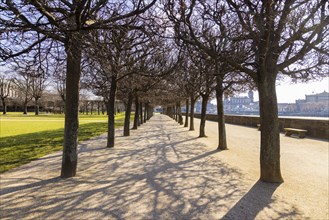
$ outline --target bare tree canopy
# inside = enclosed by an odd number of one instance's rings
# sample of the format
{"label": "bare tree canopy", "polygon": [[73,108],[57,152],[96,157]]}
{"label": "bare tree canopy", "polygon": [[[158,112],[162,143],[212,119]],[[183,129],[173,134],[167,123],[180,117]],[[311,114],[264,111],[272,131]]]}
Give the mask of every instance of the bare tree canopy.
{"label": "bare tree canopy", "polygon": [[[15,61],[18,66],[24,66],[25,73],[33,69],[35,73],[44,73],[44,77],[51,75],[57,82],[57,88],[65,104],[65,125],[64,144],[61,177],[71,177],[76,175],[77,157],[79,95],[81,78],[85,88],[89,88],[95,95],[102,96],[107,104],[109,117],[108,134],[108,147],[114,147],[114,106],[117,96],[125,100],[129,112],[135,98],[135,129],[138,121],[143,124],[143,107],[145,120],[148,110],[153,103],[165,105],[168,113],[182,123],[181,108],[182,101],[191,106],[190,130],[194,130],[193,116],[195,102],[202,96],[202,117],[200,129],[200,137],[205,136],[204,130],[206,107],[209,98],[217,97],[217,105],[219,141],[217,150],[227,149],[223,105],[223,95],[258,87],[261,120],[260,167],[260,180],[270,182],[282,182],[280,163],[280,143],[276,86],[276,81],[283,76],[288,76],[295,81],[304,81],[329,76],[329,2],[325,0],[299,1],[287,0],[178,0],[118,0],[114,1],[102,0],[6,0],[0,2],[0,62],[6,64]],[[41,95],[42,79],[34,82],[26,78],[30,86],[27,94],[33,94],[36,106]],[[130,120],[125,120],[125,135],[129,135]],[[3,103],[7,94],[2,93]],[[131,117],[128,111],[125,117]],[[26,103],[31,98],[26,96]],[[88,102],[83,106],[87,108]]]}
{"label": "bare tree canopy", "polygon": [[[282,182],[280,167],[280,148],[278,115],[275,83],[279,74],[289,75],[294,79],[300,79],[305,80],[327,76],[329,68],[328,62],[329,28],[329,4],[327,0],[299,1],[284,0],[286,1],[263,0],[247,1],[242,0],[210,1],[193,0],[187,1],[169,1],[165,1],[165,10],[174,27],[175,35],[184,42],[195,46],[210,56],[227,64],[237,71],[245,73],[252,77],[258,88],[260,99],[260,111],[262,128],[261,135],[261,180],[272,182]],[[239,51],[240,53],[233,53]]]}
{"label": "bare tree canopy", "polygon": [[[47,1],[38,0],[28,1],[19,0],[15,1],[11,0],[7,0],[0,3],[0,24],[1,42],[0,55],[1,59],[5,60],[25,54],[34,50],[38,52],[48,50],[53,40],[62,43],[65,48],[66,56],[66,71],[65,122],[64,145],[61,177],[71,177],[76,175],[77,159],[78,127],[79,89],[81,70],[82,48],[85,43],[85,37],[91,30],[100,29],[119,30],[123,27],[128,28],[121,21],[138,15],[146,11],[155,4],[156,0],[106,1],[101,0],[97,1],[86,0],[80,1],[73,0]],[[130,28],[142,28],[139,26],[129,27]]]}

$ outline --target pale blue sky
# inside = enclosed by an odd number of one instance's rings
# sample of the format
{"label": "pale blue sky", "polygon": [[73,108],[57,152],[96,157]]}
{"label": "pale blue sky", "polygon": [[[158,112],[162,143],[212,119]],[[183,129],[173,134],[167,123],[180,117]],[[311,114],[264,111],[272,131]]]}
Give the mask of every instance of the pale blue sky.
{"label": "pale blue sky", "polygon": [[[311,81],[303,83],[299,83],[295,84],[287,81],[281,82],[277,86],[276,88],[277,92],[277,98],[279,103],[295,103],[296,98],[297,99],[305,99],[305,95],[309,95],[313,93],[315,94],[317,93],[321,93],[325,91],[328,92],[329,90],[329,77],[327,77],[319,81]],[[255,94],[255,99],[258,100],[258,94]]]}
{"label": "pale blue sky", "polygon": [[[304,83],[300,83],[300,82],[296,84],[289,82],[289,80],[279,81],[277,87],[276,86],[278,103],[295,103],[296,98],[297,99],[305,99],[305,95],[309,95],[312,94],[321,93],[324,91],[329,92],[329,77],[326,77],[321,80],[317,81],[309,81]],[[259,93],[255,92],[254,97],[254,101],[258,101],[258,94]],[[248,94],[241,94],[238,96],[245,96]],[[213,98],[212,103],[216,103],[215,98],[214,100]],[[0,71],[4,68],[0,66]]]}
{"label": "pale blue sky", "polygon": [[[278,103],[295,103],[295,100],[300,99],[305,99],[305,95],[315,94],[325,92],[323,91],[329,92],[329,77],[326,77],[321,80],[317,81],[310,81],[302,83],[300,82],[296,84],[297,83],[292,83],[288,80],[283,81],[279,82],[276,88]],[[254,101],[259,101],[258,94],[257,90],[254,93]],[[239,95],[237,96],[247,96],[247,92]],[[215,98],[211,101],[213,104],[217,103]]]}

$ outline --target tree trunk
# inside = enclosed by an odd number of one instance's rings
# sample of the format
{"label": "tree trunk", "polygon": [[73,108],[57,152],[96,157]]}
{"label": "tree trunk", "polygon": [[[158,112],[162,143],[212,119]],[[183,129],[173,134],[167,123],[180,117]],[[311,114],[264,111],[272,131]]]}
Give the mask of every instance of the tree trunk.
{"label": "tree trunk", "polygon": [[24,102],[23,109],[23,114],[26,115],[27,115],[27,102]]}
{"label": "tree trunk", "polygon": [[3,114],[5,115],[7,112],[7,107],[6,103],[5,98],[1,98],[3,106]]}
{"label": "tree trunk", "polygon": [[149,103],[145,102],[144,109],[144,123],[146,123],[147,116],[147,112],[148,104]]}
{"label": "tree trunk", "polygon": [[181,108],[181,104],[179,101],[177,104],[178,121],[178,123],[181,125],[183,125],[183,120]]}
{"label": "tree trunk", "polygon": [[79,92],[81,69],[81,46],[78,35],[77,39],[73,38],[69,39],[65,46],[66,51],[67,55],[67,62],[66,85],[65,114],[64,142],[63,151],[62,165],[61,172],[61,177],[65,178],[72,177],[76,175],[77,163],[78,158],[77,155],[78,135],[79,119],[78,121],[79,101]]}
{"label": "tree trunk", "polygon": [[149,119],[154,116],[154,110],[153,106],[150,106],[150,115]]}
{"label": "tree trunk", "polygon": [[140,102],[140,107],[139,111],[140,117],[140,124],[143,124],[143,104],[144,103]]}
{"label": "tree trunk", "polygon": [[136,93],[135,98],[135,110],[134,121],[133,128],[131,129],[136,129],[138,128],[139,120],[139,103],[138,96]]}
{"label": "tree trunk", "polygon": [[178,105],[177,102],[175,106],[174,104],[174,108],[175,120],[177,122],[179,122],[178,117]]}
{"label": "tree trunk", "polygon": [[107,147],[109,148],[113,148],[115,143],[115,101],[117,85],[116,77],[114,74],[111,78],[111,82],[110,95],[108,105],[108,130]]}
{"label": "tree trunk", "polygon": [[40,110],[38,103],[36,106],[35,115],[39,115],[39,108]]}
{"label": "tree trunk", "polygon": [[146,120],[149,120],[150,118],[150,113],[151,115],[150,108],[149,104],[147,104],[147,105],[147,113]]}
{"label": "tree trunk", "polygon": [[39,110],[38,99],[35,99],[35,115],[39,115]]}
{"label": "tree trunk", "polygon": [[126,136],[129,136],[130,134],[130,120],[131,110],[133,98],[133,93],[131,92],[128,93],[128,98],[127,107],[125,113],[124,130],[124,134],[122,135]]}
{"label": "tree trunk", "polygon": [[106,108],[107,110],[107,104],[104,100],[101,106],[102,115],[106,114],[105,113]]}
{"label": "tree trunk", "polygon": [[109,101],[105,101],[105,103],[107,115],[109,115]]}
{"label": "tree trunk", "polygon": [[189,129],[190,131],[194,131],[194,112],[195,100],[196,100],[195,98],[191,96],[191,108],[190,123],[190,127]]}
{"label": "tree trunk", "polygon": [[151,120],[150,119],[153,115],[153,108],[149,105],[148,104],[148,109],[147,120]]}
{"label": "tree trunk", "polygon": [[189,108],[189,100],[187,97],[186,102],[186,109],[185,118],[185,122],[184,127],[188,127],[188,122]]}
{"label": "tree trunk", "polygon": [[120,113],[119,109],[118,108],[116,101],[114,104],[114,114],[117,115],[115,114]]}
{"label": "tree trunk", "polygon": [[177,123],[176,110],[176,105],[173,105],[172,109],[173,113],[173,118]]}
{"label": "tree trunk", "polygon": [[280,141],[279,126],[278,113],[276,91],[275,84],[276,80],[275,73],[271,74],[269,69],[267,68],[268,73],[263,74],[259,74],[263,78],[258,80],[257,84],[259,93],[260,115],[261,130],[260,163],[260,168],[261,170],[260,181],[280,183],[283,182],[280,169]]}
{"label": "tree trunk", "polygon": [[169,108],[169,113],[171,118],[174,119],[175,119],[175,115],[174,108],[175,107],[171,106]]}
{"label": "tree trunk", "polygon": [[100,114],[100,102],[97,102],[97,110],[99,116]]}
{"label": "tree trunk", "polygon": [[223,80],[221,76],[217,76],[216,79],[216,93],[217,107],[217,111],[218,131],[218,145],[217,150],[226,150],[227,148],[226,134],[225,123],[224,109],[223,100],[223,95],[224,91],[223,86]]}
{"label": "tree trunk", "polygon": [[84,111],[86,114],[87,116],[89,113],[88,106],[88,102],[86,102],[85,109],[85,111]]}
{"label": "tree trunk", "polygon": [[3,114],[5,115],[7,112],[7,105],[5,101],[3,103]]}
{"label": "tree trunk", "polygon": [[207,105],[209,97],[209,96],[207,93],[206,95],[202,95],[202,104],[201,113],[200,122],[199,137],[208,137],[205,135],[205,131],[206,115]]}

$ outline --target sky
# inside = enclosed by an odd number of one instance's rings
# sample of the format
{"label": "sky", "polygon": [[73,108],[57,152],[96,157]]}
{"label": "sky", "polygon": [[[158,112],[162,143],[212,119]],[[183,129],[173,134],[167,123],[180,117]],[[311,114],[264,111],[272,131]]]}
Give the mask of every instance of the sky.
{"label": "sky", "polygon": [[[277,82],[276,90],[277,94],[277,99],[278,103],[295,103],[295,100],[301,99],[305,99],[305,95],[308,95],[320,93],[325,92],[323,91],[329,92],[329,77],[326,77],[321,80],[315,81],[310,81],[302,83],[300,82],[296,83],[292,83],[287,79],[283,81]],[[255,102],[259,101],[258,91],[254,91],[254,100]],[[212,99],[211,102],[213,104],[217,104],[216,99]],[[246,96],[249,94],[245,93],[241,94],[235,96]]]}
{"label": "sky", "polygon": [[[326,77],[321,80],[315,81],[310,81],[302,83],[301,82],[297,83],[291,83],[289,79],[284,80],[277,83],[276,92],[277,90],[277,97],[278,103],[295,103],[295,100],[300,99],[305,99],[305,95],[315,94],[325,92],[323,91],[329,92],[329,77]],[[259,101],[258,95],[258,91],[254,91],[254,101]],[[210,103],[216,104],[216,99],[212,99]],[[239,96],[247,96],[247,92],[246,93],[238,95]],[[0,66],[0,71],[4,68]]]}
{"label": "sky", "polygon": [[[295,103],[295,100],[300,99],[305,99],[305,95],[315,94],[325,92],[323,91],[329,92],[329,77],[327,77],[319,81],[311,81],[303,83],[297,83],[297,84],[289,82],[288,80],[280,82],[278,84],[276,88],[277,93],[277,97],[278,103]],[[254,91],[254,101],[258,101],[258,93]],[[241,94],[241,96],[245,96],[247,94]]]}

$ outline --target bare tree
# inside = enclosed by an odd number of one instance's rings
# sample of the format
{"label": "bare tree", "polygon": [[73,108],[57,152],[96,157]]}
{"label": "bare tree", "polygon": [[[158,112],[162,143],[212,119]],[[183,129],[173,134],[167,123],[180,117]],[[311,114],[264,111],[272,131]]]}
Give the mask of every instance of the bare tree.
{"label": "bare tree", "polygon": [[207,106],[209,99],[211,96],[215,88],[216,83],[215,78],[215,66],[212,61],[211,57],[209,57],[206,53],[205,55],[202,51],[200,52],[196,52],[190,56],[194,64],[196,69],[199,73],[200,77],[199,76],[199,81],[200,85],[198,89],[199,89],[199,93],[202,99],[201,115],[200,119],[199,137],[206,137],[205,131],[206,115]]}
{"label": "bare tree", "polygon": [[14,82],[15,86],[17,87],[19,92],[19,96],[22,102],[23,106],[23,114],[27,115],[26,114],[28,113],[27,106],[29,102],[33,99],[31,86],[32,84],[32,78],[30,74],[23,70],[18,73],[18,77],[15,77]]}
{"label": "bare tree", "polygon": [[261,122],[262,127],[261,134],[261,180],[271,182],[283,182],[280,170],[280,147],[278,114],[275,84],[278,74],[283,74],[288,75],[294,78],[302,78],[306,80],[313,77],[319,77],[328,73],[329,65],[328,60],[329,24],[328,1],[323,0],[298,2],[287,0],[281,3],[274,1],[258,1],[256,5],[249,2],[227,0],[231,10],[235,13],[239,20],[242,30],[245,34],[243,37],[250,42],[250,48],[253,59],[243,65],[239,65],[236,63],[229,63],[234,67],[250,75],[255,81],[257,85],[259,93]]}
{"label": "bare tree", "polygon": [[65,68],[66,70],[65,64],[60,61],[58,61],[53,72],[53,74],[52,78],[54,79],[54,83],[56,87],[58,94],[64,103],[65,103],[66,85],[66,79]]}
{"label": "bare tree", "polygon": [[48,84],[47,82],[47,78],[43,75],[40,75],[36,76],[32,76],[31,79],[31,95],[34,99],[35,113],[35,115],[39,115],[39,100],[42,96]]}
{"label": "bare tree", "polygon": [[31,1],[18,0],[16,1],[8,0],[0,3],[0,28],[2,33],[0,41],[5,46],[1,48],[1,58],[6,59],[12,57],[21,55],[34,49],[41,44],[45,44],[51,39],[60,42],[64,45],[67,57],[66,82],[65,124],[64,145],[61,175],[63,177],[71,177],[76,175],[77,161],[77,150],[79,91],[79,85],[81,69],[82,46],[84,42],[85,35],[90,31],[96,29],[117,29],[122,26],[117,22],[142,13],[149,9],[157,0],[148,1],[138,0],[109,2],[100,0],[96,1],[68,1],[64,0],[56,1],[43,1],[39,0]]}
{"label": "bare tree", "polygon": [[[173,22],[177,41],[189,45],[188,48],[193,51],[199,51],[208,55],[209,62],[213,64],[212,71],[208,77],[212,79],[215,83],[211,87],[215,86],[217,103],[218,131],[218,150],[223,150],[227,149],[224,114],[222,101],[223,99],[223,92],[230,87],[241,80],[245,83],[245,77],[237,81],[237,77],[234,76],[235,73],[229,65],[218,58],[218,54],[221,54],[222,51],[229,51],[233,54],[241,54],[244,48],[240,45],[229,40],[234,35],[235,29],[230,29],[224,26],[233,22],[229,15],[225,10],[216,10],[217,8],[212,5],[212,1],[207,2],[195,1],[191,1],[189,6],[185,1],[178,3],[174,1],[168,1],[165,5],[165,9],[169,18]],[[209,96],[204,93],[203,97],[206,98]],[[233,76],[234,80],[229,81]],[[176,13],[177,9],[180,13]],[[205,118],[200,121],[205,121]],[[202,136],[205,134],[199,134]]]}
{"label": "bare tree", "polygon": [[[190,117],[189,130],[194,130],[194,107],[196,102],[200,95],[201,79],[201,72],[197,70],[196,66],[194,62],[191,58],[191,54],[194,49],[187,50],[187,47],[176,43],[181,49],[181,56],[179,64],[172,74],[166,78],[167,85],[169,85],[167,89],[164,85],[163,90],[166,91],[164,95],[166,101],[160,101],[166,103],[165,106],[168,106],[167,111],[168,115],[172,113],[172,109],[173,101],[178,100],[179,102],[184,101],[186,105],[186,109],[189,109],[189,104],[191,111]],[[188,111],[186,111],[185,120],[185,127],[188,127]],[[170,96],[173,100],[166,96],[168,92],[175,93]],[[191,101],[191,104],[188,102]]]}
{"label": "bare tree", "polygon": [[131,116],[133,100],[134,96],[133,92],[130,88],[130,86],[125,86],[119,85],[118,91],[119,93],[117,94],[120,94],[119,99],[124,101],[125,107],[125,114],[124,127],[123,136],[129,136],[130,134],[130,116]]}
{"label": "bare tree", "polygon": [[98,45],[93,48],[89,48],[88,51],[89,58],[94,62],[99,69],[92,77],[97,81],[102,81],[100,85],[108,85],[108,87],[102,87],[103,92],[108,98],[108,136],[107,147],[111,148],[114,147],[115,139],[115,129],[114,125],[115,107],[115,102],[118,84],[119,81],[130,75],[135,73],[134,65],[139,57],[136,57],[136,53],[139,53],[139,45],[148,41],[145,38],[143,32],[132,30],[128,28],[121,28],[120,30],[110,31],[99,31],[95,38],[93,40],[93,44]]}
{"label": "bare tree", "polygon": [[[304,80],[325,75],[328,71],[328,30],[329,18],[327,9],[329,4],[326,0],[306,1],[265,1],[259,0],[255,1],[229,0],[225,2],[207,1],[182,1],[176,8],[181,16],[177,22],[184,25],[184,32],[189,35],[189,41],[212,56],[228,64],[237,70],[246,73],[256,82],[260,97],[260,112],[262,128],[261,135],[261,171],[260,180],[270,182],[283,182],[280,167],[280,149],[278,116],[275,83],[279,74],[289,75],[294,78],[300,78]],[[236,54],[231,54],[229,50],[216,51],[200,40],[197,28],[191,17],[196,16],[203,16],[203,21],[211,20],[216,28],[220,29],[235,30],[233,35],[226,39],[234,43],[240,43],[245,45],[247,49],[237,57]],[[220,22],[222,12],[228,13],[231,18],[224,23]],[[172,1],[168,9],[173,9]]]}
{"label": "bare tree", "polygon": [[7,112],[7,100],[10,95],[11,89],[12,89],[13,79],[4,74],[0,74],[0,97],[2,102],[3,110],[3,114],[6,114]]}

